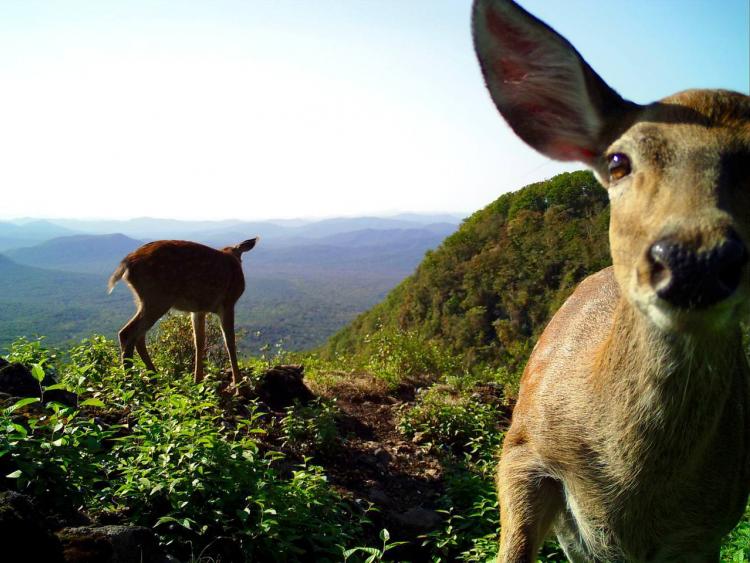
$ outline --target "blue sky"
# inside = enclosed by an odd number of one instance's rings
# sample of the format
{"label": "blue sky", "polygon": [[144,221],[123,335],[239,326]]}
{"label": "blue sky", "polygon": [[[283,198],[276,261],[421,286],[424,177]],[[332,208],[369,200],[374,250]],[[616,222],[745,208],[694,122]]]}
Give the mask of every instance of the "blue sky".
{"label": "blue sky", "polygon": [[[0,217],[115,217],[152,216],[199,219],[309,217],[391,213],[400,211],[469,213],[487,204],[502,193],[573,167],[547,160],[524,146],[498,117],[484,89],[471,46],[468,0],[230,1],[0,1],[0,184],[4,191]],[[604,78],[625,97],[644,103],[689,87],[719,87],[749,92],[750,15],[747,0],[637,0],[615,3],[587,0],[524,0],[521,4],[564,34]]]}

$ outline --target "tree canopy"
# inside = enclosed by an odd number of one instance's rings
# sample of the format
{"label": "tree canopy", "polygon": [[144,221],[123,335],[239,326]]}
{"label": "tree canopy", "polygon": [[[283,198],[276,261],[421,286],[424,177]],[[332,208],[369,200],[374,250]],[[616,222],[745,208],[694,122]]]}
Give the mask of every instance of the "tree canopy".
{"label": "tree canopy", "polygon": [[415,273],[393,290],[382,303],[360,316],[349,326],[330,339],[323,352],[330,357],[341,354],[365,356],[373,352],[367,348],[379,331],[416,332],[423,339],[460,358],[466,367],[484,366],[502,367],[516,373],[523,367],[539,334],[557,309],[582,279],[610,264],[608,237],[609,212],[607,194],[589,171],[579,171],[560,175],[504,195],[466,220],[458,231],[446,239],[440,247],[427,254]]}

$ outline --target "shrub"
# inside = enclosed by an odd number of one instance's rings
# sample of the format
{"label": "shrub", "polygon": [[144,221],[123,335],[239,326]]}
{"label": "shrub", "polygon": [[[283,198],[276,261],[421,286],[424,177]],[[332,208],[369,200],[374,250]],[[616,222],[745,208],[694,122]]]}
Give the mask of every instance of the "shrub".
{"label": "shrub", "polygon": [[[194,340],[190,316],[186,314],[169,314],[160,321],[156,330],[149,340],[149,350],[155,365],[160,372],[169,375],[174,378],[185,374],[192,373],[194,365]],[[205,336],[206,348],[206,365],[208,371],[220,369],[230,364],[225,347],[219,322],[215,315],[207,315]],[[237,334],[237,340],[241,340],[243,334]]]}
{"label": "shrub", "polygon": [[436,385],[426,391],[414,407],[403,410],[399,422],[399,430],[412,439],[417,437],[420,442],[430,447],[445,451],[466,460],[478,468],[480,472],[491,472],[495,457],[501,443],[503,434],[500,424],[504,418],[502,413],[496,405],[483,403],[473,398],[467,393],[452,392],[444,386]]}
{"label": "shrub", "polygon": [[[51,403],[45,407],[37,404],[40,399],[30,398],[21,400],[10,407],[0,410],[0,475],[13,480],[18,490],[29,494],[56,508],[67,510],[74,506],[89,504],[107,479],[103,458],[104,451],[117,429],[113,427],[106,428],[94,418],[83,416],[76,410]],[[31,405],[35,407],[35,411],[30,412]]]}
{"label": "shrub", "polygon": [[302,455],[310,455],[315,452],[329,453],[339,444],[339,437],[336,422],[337,410],[333,402],[320,399],[317,399],[307,405],[296,404],[287,408],[285,416],[281,419],[280,424],[284,446]]}
{"label": "shrub", "polygon": [[427,341],[420,337],[416,331],[399,331],[381,326],[377,331],[367,337],[368,353],[365,368],[392,385],[396,385],[412,378],[427,376],[432,376],[436,378],[440,375],[457,370],[459,366],[459,362],[436,343]]}
{"label": "shrub", "polygon": [[119,349],[115,343],[100,335],[95,335],[84,340],[78,345],[71,347],[68,353],[69,361],[65,366],[63,377],[68,386],[75,390],[80,391],[93,384],[101,384],[112,369],[116,369],[119,365],[120,359]]}
{"label": "shrub", "polygon": [[[362,544],[367,518],[362,510],[343,500],[329,485],[321,468],[271,450],[262,441],[267,423],[255,404],[238,405],[217,393],[218,381],[194,385],[189,377],[153,379],[145,370],[124,371],[120,366],[115,344],[97,335],[72,348],[59,364],[63,379],[95,397],[81,401],[81,407],[96,406],[96,417],[83,411],[54,405],[42,408],[37,399],[26,399],[0,412],[0,469],[17,488],[61,509],[83,508],[88,514],[110,521],[122,521],[154,527],[169,552],[186,559],[194,553],[217,560],[253,560],[272,561],[341,560],[346,546]],[[288,437],[314,441],[320,448],[335,442],[334,406],[325,402],[290,411],[286,428]],[[14,349],[32,351],[24,356],[43,359],[38,345],[21,342]],[[39,380],[45,375],[39,364],[32,370]],[[301,427],[292,421],[305,421]]]}
{"label": "shrub", "polygon": [[44,337],[39,337],[33,340],[28,340],[24,336],[10,343],[9,352],[6,358],[9,362],[15,362],[27,365],[39,364],[53,371],[58,360],[58,355],[55,350],[48,348],[44,345]]}

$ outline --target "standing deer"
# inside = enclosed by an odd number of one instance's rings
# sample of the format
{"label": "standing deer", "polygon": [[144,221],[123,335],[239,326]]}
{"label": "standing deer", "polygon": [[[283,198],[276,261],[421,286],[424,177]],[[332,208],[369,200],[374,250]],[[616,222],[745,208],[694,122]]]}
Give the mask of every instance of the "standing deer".
{"label": "standing deer", "polygon": [[592,168],[609,194],[611,206],[610,243],[613,266],[585,279],[550,322],[536,345],[521,380],[520,392],[497,471],[501,514],[500,562],[532,562],[547,533],[553,532],[571,561],[718,561],[722,537],[738,522],[746,505],[750,483],[750,368],[742,348],[740,322],[750,310],[750,278],[747,246],[750,239],[750,96],[722,90],[687,90],[646,106],[625,101],[592,70],[568,41],[510,0],[475,0],[472,19],[474,41],[484,79],[495,105],[514,131],[533,148],[554,159],[580,161]]}
{"label": "standing deer", "polygon": [[109,293],[122,277],[127,281],[136,299],[137,313],[119,332],[123,365],[130,366],[135,348],[149,370],[156,371],[146,347],[145,335],[155,322],[171,308],[191,312],[195,349],[194,379],[196,383],[203,379],[203,365],[205,354],[205,318],[207,313],[215,313],[219,316],[226,348],[230,359],[234,386],[238,386],[240,375],[237,361],[234,325],[234,307],[246,287],[241,262],[241,255],[254,247],[260,237],[256,237],[236,245],[218,250],[193,242],[174,240],[155,241],[144,245],[125,257],[109,279]]}

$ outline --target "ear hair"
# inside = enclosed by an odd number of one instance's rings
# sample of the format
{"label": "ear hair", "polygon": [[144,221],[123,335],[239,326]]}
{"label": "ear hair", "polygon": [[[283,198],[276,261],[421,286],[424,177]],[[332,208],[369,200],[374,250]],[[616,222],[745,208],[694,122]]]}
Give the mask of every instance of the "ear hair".
{"label": "ear hair", "polygon": [[612,132],[620,129],[620,117],[637,106],[623,99],[597,75],[568,41],[551,28],[510,0],[475,0],[472,17],[472,27],[475,47],[485,81],[495,105],[516,133],[532,147],[552,158],[560,160],[579,160],[591,166],[598,165],[602,153],[615,137]]}
{"label": "ear hair", "polygon": [[252,250],[261,237],[257,236],[255,238],[249,239],[242,242],[234,247],[242,253]]}

